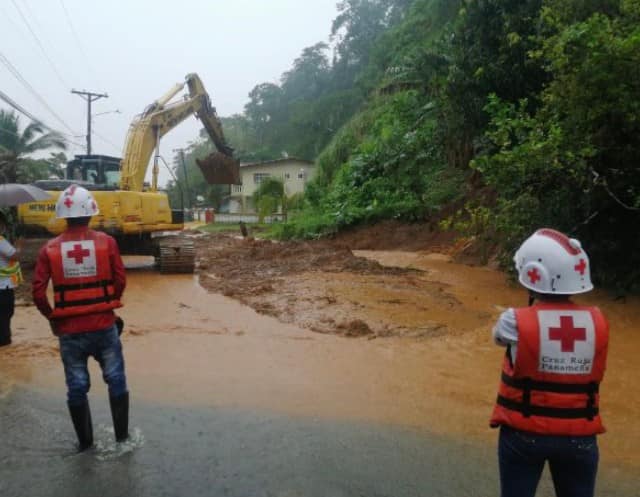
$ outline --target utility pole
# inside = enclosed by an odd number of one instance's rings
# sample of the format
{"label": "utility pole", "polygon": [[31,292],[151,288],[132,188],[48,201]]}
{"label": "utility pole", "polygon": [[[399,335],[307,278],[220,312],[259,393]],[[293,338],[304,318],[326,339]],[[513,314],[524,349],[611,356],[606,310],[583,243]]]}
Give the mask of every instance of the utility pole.
{"label": "utility pole", "polygon": [[191,208],[191,196],[188,181],[187,171],[185,158],[184,153],[184,149],[180,148],[173,150],[178,152],[180,156],[181,162],[183,168],[183,172],[185,185],[185,189],[187,200],[185,208]]}
{"label": "utility pole", "polygon": [[86,137],[87,147],[87,155],[91,155],[91,131],[92,115],[91,106],[92,102],[97,100],[101,98],[109,98],[107,93],[102,94],[85,91],[72,90],[71,93],[79,95],[87,101],[87,133]]}

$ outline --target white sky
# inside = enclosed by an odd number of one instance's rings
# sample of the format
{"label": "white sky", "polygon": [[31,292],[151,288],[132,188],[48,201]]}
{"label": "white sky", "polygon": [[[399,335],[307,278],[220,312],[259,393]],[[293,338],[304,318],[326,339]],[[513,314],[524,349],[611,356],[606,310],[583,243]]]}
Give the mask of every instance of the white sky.
{"label": "white sky", "polygon": [[[282,73],[290,69],[293,61],[305,47],[328,40],[332,20],[337,15],[336,0],[109,0],[0,0],[0,51],[53,110],[78,136],[66,155],[85,153],[86,101],[70,93],[71,88],[109,94],[109,98],[94,102],[93,128],[101,136],[93,135],[91,152],[120,156],[129,124],[133,117],[192,71],[199,74],[220,117],[242,112],[252,88],[262,82],[278,82]],[[0,63],[0,90],[54,129],[71,134],[4,66]],[[193,116],[165,136],[161,144],[161,154],[168,163],[173,156],[172,149],[185,146],[197,136],[200,124]],[[19,12],[23,14],[44,49],[45,55]],[[65,6],[79,40],[78,44],[65,14]],[[164,184],[169,175],[162,167],[160,183]],[[119,109],[121,113],[95,114]],[[24,126],[29,120],[24,116],[21,121]],[[0,102],[0,108],[9,108],[4,102]]]}

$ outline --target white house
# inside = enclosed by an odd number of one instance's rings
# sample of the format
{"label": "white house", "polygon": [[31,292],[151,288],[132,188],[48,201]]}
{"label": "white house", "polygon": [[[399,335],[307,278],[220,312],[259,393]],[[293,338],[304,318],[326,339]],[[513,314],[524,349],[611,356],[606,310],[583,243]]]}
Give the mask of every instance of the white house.
{"label": "white house", "polygon": [[303,192],[307,182],[314,178],[316,173],[316,165],[312,162],[291,157],[261,162],[240,164],[241,185],[232,185],[228,204],[230,213],[246,213],[255,211],[250,198],[265,178],[270,177],[278,178],[283,182],[286,196],[289,197],[297,193]]}

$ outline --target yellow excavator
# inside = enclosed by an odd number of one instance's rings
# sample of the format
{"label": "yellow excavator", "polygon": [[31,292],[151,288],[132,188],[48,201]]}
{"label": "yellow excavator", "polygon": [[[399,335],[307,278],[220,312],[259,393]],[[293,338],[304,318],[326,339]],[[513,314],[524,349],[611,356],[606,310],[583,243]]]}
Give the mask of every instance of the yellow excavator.
{"label": "yellow excavator", "polygon": [[[184,83],[176,84],[164,95],[149,106],[132,122],[126,139],[123,159],[102,155],[78,155],[67,164],[64,180],[44,180],[34,183],[53,194],[49,200],[24,204],[18,207],[18,219],[22,233],[56,235],[66,229],[64,220],[55,218],[55,203],[62,190],[75,183],[91,190],[100,207],[100,214],[92,218],[91,227],[108,233],[115,237],[123,254],[153,254],[161,272],[193,272],[195,264],[195,249],[192,241],[178,233],[184,226],[184,209],[171,209],[167,194],[158,190],[159,154],[160,139],[189,116],[194,115],[201,121],[218,151],[197,162],[207,182],[211,184],[239,184],[239,162],[233,158],[233,149],[226,144],[219,118],[198,75],[193,73],[187,75]],[[154,155],[151,185],[146,185],[144,180],[152,155]],[[182,100],[171,102],[185,87],[189,90]]]}

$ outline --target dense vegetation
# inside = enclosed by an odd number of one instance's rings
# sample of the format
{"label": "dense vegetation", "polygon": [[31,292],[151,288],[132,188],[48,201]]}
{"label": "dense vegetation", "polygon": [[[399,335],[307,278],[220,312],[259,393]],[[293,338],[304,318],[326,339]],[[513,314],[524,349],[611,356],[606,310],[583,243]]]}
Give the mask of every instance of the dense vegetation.
{"label": "dense vegetation", "polygon": [[640,141],[640,0],[343,0],[331,31],[332,51],[322,42],[305,49],[278,85],[266,82],[255,87],[243,114],[224,119],[225,131],[242,160],[272,159],[286,154],[317,161],[320,175],[308,185],[303,209],[280,229],[280,236],[315,237],[352,225],[391,217],[409,221],[438,220],[508,255],[525,236],[541,225],[558,228],[582,240],[592,257],[599,280],[610,286],[630,288],[640,276]]}

